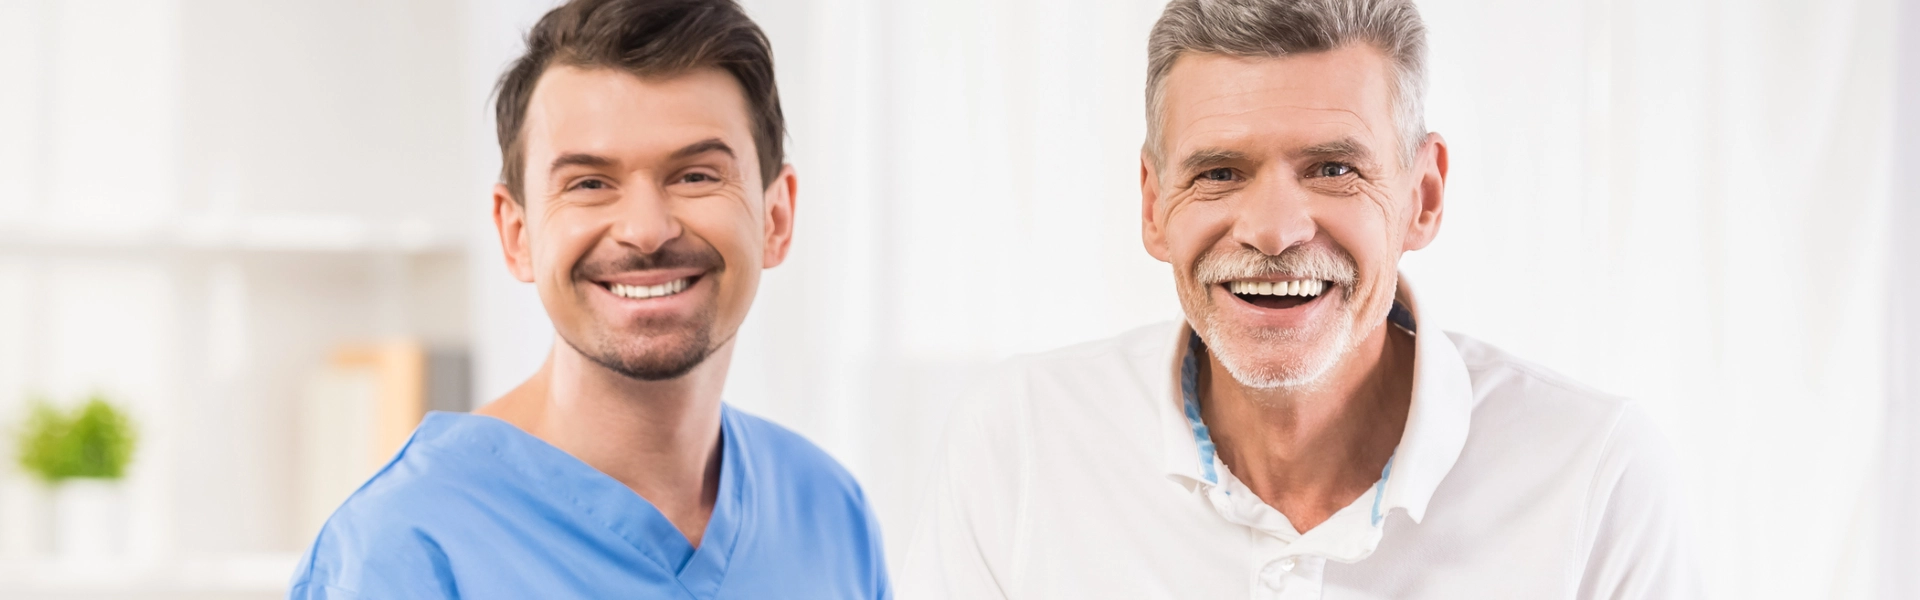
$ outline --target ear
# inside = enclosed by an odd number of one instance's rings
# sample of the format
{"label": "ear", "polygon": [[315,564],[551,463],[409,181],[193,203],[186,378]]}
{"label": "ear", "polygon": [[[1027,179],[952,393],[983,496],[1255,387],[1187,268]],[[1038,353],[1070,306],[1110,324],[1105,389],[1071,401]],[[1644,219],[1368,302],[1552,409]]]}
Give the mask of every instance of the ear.
{"label": "ear", "polygon": [[514,200],[505,185],[497,183],[493,187],[493,216],[505,261],[510,272],[520,281],[530,283],[534,281],[534,273],[531,244],[526,221],[526,208]]}
{"label": "ear", "polygon": [[1158,174],[1150,157],[1143,151],[1140,158],[1141,170],[1140,182],[1141,188],[1141,211],[1143,243],[1148,253],[1154,258],[1163,262],[1170,262],[1170,254],[1157,210],[1158,197],[1160,192]]}
{"label": "ear", "polygon": [[792,165],[783,165],[781,171],[764,191],[765,240],[762,268],[773,268],[784,262],[792,239],[794,214],[797,195],[797,175]]}
{"label": "ear", "polygon": [[1423,249],[1437,237],[1442,220],[1444,205],[1445,181],[1448,171],[1448,150],[1444,140],[1438,133],[1429,133],[1415,162],[1417,180],[1413,190],[1413,208],[1416,212],[1408,225],[1408,230],[1403,246],[1403,252]]}

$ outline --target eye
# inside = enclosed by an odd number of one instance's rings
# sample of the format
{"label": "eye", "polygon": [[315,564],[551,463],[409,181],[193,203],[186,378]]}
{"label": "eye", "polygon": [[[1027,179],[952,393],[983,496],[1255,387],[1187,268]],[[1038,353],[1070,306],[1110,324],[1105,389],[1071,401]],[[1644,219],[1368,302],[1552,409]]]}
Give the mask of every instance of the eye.
{"label": "eye", "polygon": [[1355,169],[1351,166],[1343,163],[1333,162],[1322,163],[1315,167],[1313,176],[1318,177],[1332,178],[1345,176],[1353,173]]}
{"label": "eye", "polygon": [[1216,168],[1201,172],[1196,178],[1196,180],[1215,182],[1229,182],[1234,180],[1236,175],[1231,168]]}
{"label": "eye", "polygon": [[585,190],[594,190],[607,189],[608,185],[605,181],[598,179],[586,179],[580,181],[573,185],[572,189]]}
{"label": "eye", "polygon": [[693,172],[685,174],[681,178],[682,183],[705,183],[718,181],[718,179],[710,174],[702,172]]}

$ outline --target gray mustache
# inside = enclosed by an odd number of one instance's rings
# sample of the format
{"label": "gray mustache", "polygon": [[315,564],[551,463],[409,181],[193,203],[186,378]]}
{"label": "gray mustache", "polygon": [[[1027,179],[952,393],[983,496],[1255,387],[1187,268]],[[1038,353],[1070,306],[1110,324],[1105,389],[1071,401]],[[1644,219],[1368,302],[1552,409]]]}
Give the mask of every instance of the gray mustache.
{"label": "gray mustache", "polygon": [[1203,285],[1211,285],[1235,280],[1266,277],[1279,277],[1326,280],[1342,286],[1349,286],[1357,280],[1357,265],[1350,255],[1337,249],[1316,245],[1295,245],[1276,255],[1268,255],[1243,247],[1227,251],[1211,251],[1201,256],[1195,268],[1196,279]]}

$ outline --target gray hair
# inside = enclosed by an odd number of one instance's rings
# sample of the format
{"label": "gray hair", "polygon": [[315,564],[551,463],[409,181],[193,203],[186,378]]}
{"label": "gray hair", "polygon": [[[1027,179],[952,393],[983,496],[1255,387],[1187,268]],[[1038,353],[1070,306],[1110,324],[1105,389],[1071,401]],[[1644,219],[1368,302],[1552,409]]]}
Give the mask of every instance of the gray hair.
{"label": "gray hair", "polygon": [[1425,85],[1425,26],[1412,0],[1171,0],[1152,30],[1149,40],[1149,64],[1147,84],[1147,151],[1157,166],[1163,162],[1161,137],[1164,115],[1165,79],[1179,56],[1189,51],[1243,57],[1279,57],[1292,54],[1330,51],[1354,42],[1367,42],[1387,56],[1391,66],[1395,119],[1400,138],[1403,165],[1411,165],[1426,135],[1423,104]]}

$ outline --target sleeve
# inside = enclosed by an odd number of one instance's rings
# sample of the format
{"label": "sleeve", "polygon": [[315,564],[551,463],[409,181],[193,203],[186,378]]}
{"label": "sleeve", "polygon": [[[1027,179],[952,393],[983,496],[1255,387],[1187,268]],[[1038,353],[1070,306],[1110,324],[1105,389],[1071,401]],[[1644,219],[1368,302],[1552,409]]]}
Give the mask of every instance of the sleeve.
{"label": "sleeve", "polygon": [[886,562],[884,545],[878,520],[866,498],[862,490],[859,499],[868,537],[869,568],[871,572],[873,596],[874,600],[893,600],[894,594]]}
{"label": "sleeve", "polygon": [[349,591],[322,584],[304,581],[295,583],[292,587],[289,594],[290,600],[360,600],[360,596]]}
{"label": "sleeve", "polygon": [[1018,509],[1028,475],[1024,456],[1024,434],[1028,429],[1024,404],[1025,389],[1016,370],[1004,368],[986,384],[961,397],[951,412],[931,482],[922,501],[901,572],[899,592],[902,600],[952,599],[1007,599],[1022,516]]}
{"label": "sleeve", "polygon": [[397,524],[391,527],[364,527],[342,514],[337,514],[324,527],[298,568],[289,592],[289,600],[376,600],[392,598],[458,598],[450,565],[439,545],[420,531]]}
{"label": "sleeve", "polygon": [[1675,473],[1676,457],[1654,423],[1630,404],[1620,417],[1596,468],[1590,493],[1586,533],[1590,549],[1582,574],[1578,597],[1584,600],[1690,599],[1703,597],[1688,545],[1685,522],[1685,505]]}

